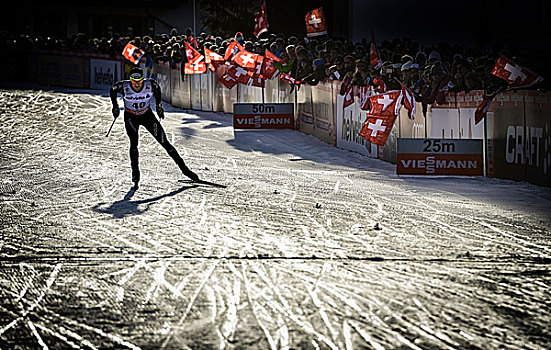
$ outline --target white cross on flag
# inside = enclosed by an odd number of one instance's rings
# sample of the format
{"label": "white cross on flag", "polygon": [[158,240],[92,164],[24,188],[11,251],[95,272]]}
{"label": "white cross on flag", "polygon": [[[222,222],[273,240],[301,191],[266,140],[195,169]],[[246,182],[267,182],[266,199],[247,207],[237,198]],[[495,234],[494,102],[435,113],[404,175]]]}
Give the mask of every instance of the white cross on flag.
{"label": "white cross on flag", "polygon": [[370,102],[371,106],[369,114],[380,116],[381,115],[392,115],[396,116],[399,112],[401,99],[402,97],[402,92],[398,90],[394,90],[389,92],[369,97]]}
{"label": "white cross on flag", "polygon": [[248,74],[248,70],[238,66],[232,66],[228,69],[227,74],[239,83],[243,84],[247,84],[249,81],[250,77]]}
{"label": "white cross on flag", "polygon": [[276,56],[266,49],[265,54],[260,73],[265,79],[271,79],[275,76],[278,71],[275,67],[274,65],[274,61],[276,62],[280,62],[280,59]]}
{"label": "white cross on flag", "polygon": [[498,60],[492,72],[492,74],[506,81],[508,85],[508,88],[522,88],[529,87],[533,85],[542,81],[543,79],[535,73],[517,64],[513,61],[502,56]]}
{"label": "white cross on flag", "polygon": [[140,49],[134,45],[129,42],[125,47],[122,53],[123,57],[135,64],[139,64],[138,63],[140,59],[144,54],[144,51]]}
{"label": "white cross on flag", "polygon": [[282,73],[279,76],[281,81],[282,80],[285,81],[291,84],[298,85],[299,85],[303,82],[293,78],[290,74]]}
{"label": "white cross on flag", "polygon": [[189,62],[184,64],[184,73],[187,74],[201,74],[205,73],[207,68],[205,62],[198,62],[194,64],[190,64]]}
{"label": "white cross on flag", "polygon": [[232,60],[237,64],[242,67],[250,69],[255,69],[257,65],[261,65],[264,58],[263,56],[256,54],[244,50],[238,52],[233,56]]}
{"label": "white cross on flag", "polygon": [[306,25],[307,37],[321,36],[327,34],[327,28],[325,22],[323,11],[322,7],[311,11],[306,14],[305,19]]}
{"label": "white cross on flag", "polygon": [[365,139],[372,143],[377,145],[384,146],[387,140],[396,119],[396,115],[372,115],[368,114],[367,119],[362,128],[359,134]]}
{"label": "white cross on flag", "polygon": [[260,10],[257,14],[255,19],[255,23],[254,34],[257,38],[263,33],[268,31],[268,24],[266,10],[266,3],[267,2],[263,1]]}
{"label": "white cross on flag", "polygon": [[203,60],[204,56],[194,48],[187,42],[185,42],[186,54],[189,63],[193,65]]}
{"label": "white cross on flag", "polygon": [[230,59],[238,52],[245,49],[244,48],[244,47],[236,41],[233,41],[227,46],[226,51],[224,57],[225,60],[229,60]]}
{"label": "white cross on flag", "polygon": [[219,66],[221,66],[224,62],[224,57],[206,47],[204,48],[205,56],[205,61],[208,65],[209,63],[209,67],[213,72]]}
{"label": "white cross on flag", "polygon": [[238,83],[236,80],[227,74],[223,74],[218,80],[229,89],[234,88],[232,87],[238,84]]}

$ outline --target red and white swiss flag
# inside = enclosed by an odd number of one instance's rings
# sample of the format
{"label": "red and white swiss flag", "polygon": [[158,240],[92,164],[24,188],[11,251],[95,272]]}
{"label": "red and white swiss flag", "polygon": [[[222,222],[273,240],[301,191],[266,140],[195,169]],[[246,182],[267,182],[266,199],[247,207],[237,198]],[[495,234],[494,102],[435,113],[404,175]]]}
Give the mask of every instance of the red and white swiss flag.
{"label": "red and white swiss flag", "polygon": [[305,18],[307,37],[321,36],[327,34],[327,29],[323,12],[323,8],[322,7],[311,11],[306,14]]}
{"label": "red and white swiss flag", "polygon": [[271,79],[277,74],[278,70],[274,67],[274,62],[280,62],[280,59],[269,51],[265,49],[265,54],[261,69],[261,75],[266,79]]}
{"label": "red and white swiss flag", "polygon": [[260,87],[265,87],[265,81],[262,76],[256,75],[251,77],[248,84],[253,86]]}
{"label": "red and white swiss flag", "polygon": [[371,108],[369,114],[378,116],[385,115],[392,115],[396,116],[399,112],[402,96],[402,92],[398,90],[394,90],[389,92],[369,97]]}
{"label": "red and white swiss flag", "polygon": [[378,50],[376,44],[373,29],[371,32],[370,54],[370,64],[373,69],[379,69],[382,65],[382,60],[381,58]]}
{"label": "red and white swiss flag", "polygon": [[207,63],[218,62],[222,62],[224,61],[224,57],[212,50],[206,47],[204,48],[205,54],[205,62]]}
{"label": "red and white swiss flag", "polygon": [[396,119],[396,115],[372,115],[368,114],[367,119],[362,128],[359,134],[365,139],[372,143],[377,145],[384,146],[387,140]]}
{"label": "red and white swiss flag", "polygon": [[226,73],[227,74],[222,75],[218,80],[229,89],[234,88],[232,87],[238,84],[238,83],[234,78]]}
{"label": "red and white swiss flag", "polygon": [[213,71],[219,66],[223,64],[224,62],[224,57],[220,55],[214,51],[209,49],[210,48],[205,47],[204,49],[205,53],[205,63],[209,64],[209,68]]}
{"label": "red and white swiss flag", "polygon": [[299,85],[303,82],[293,78],[290,74],[282,73],[279,76],[281,81],[282,80],[285,81],[291,84],[298,85]]}
{"label": "red and white swiss flag", "polygon": [[184,73],[187,74],[201,74],[205,73],[207,68],[205,62],[198,62],[194,64],[192,64],[188,62],[189,63],[185,63],[184,68]]}
{"label": "red and white swiss flag", "polygon": [[414,96],[410,89],[405,86],[401,81],[398,81],[401,86],[402,99],[404,107],[408,110],[408,117],[412,120],[414,119],[414,115],[416,111],[416,104]]}
{"label": "red and white swiss flag", "polygon": [[140,59],[144,54],[144,51],[140,49],[134,45],[129,42],[125,47],[122,53],[123,57],[135,64],[139,64],[138,63]]}
{"label": "red and white swiss flag", "polygon": [[544,80],[540,76],[533,72],[517,64],[513,61],[502,56],[498,60],[492,72],[492,74],[506,81],[508,85],[508,88],[522,88],[529,87]]}
{"label": "red and white swiss flag", "polygon": [[189,64],[193,65],[203,60],[204,56],[194,48],[187,42],[185,42],[186,56]]}
{"label": "red and white swiss flag", "polygon": [[475,111],[475,125],[476,125],[485,118],[490,107],[491,103],[497,94],[501,92],[504,88],[505,87],[499,87],[498,89],[489,95],[484,95],[483,99]]}
{"label": "red and white swiss flag", "polygon": [[257,38],[263,33],[268,31],[268,24],[266,10],[266,4],[265,0],[264,0],[261,6],[260,11],[256,14],[255,23],[254,34]]}
{"label": "red and white swiss flag", "polygon": [[236,41],[233,41],[227,46],[226,51],[224,57],[224,58],[226,61],[231,59],[236,53],[242,50],[244,50],[244,47]]}
{"label": "red and white swiss flag", "polygon": [[231,66],[227,71],[226,75],[227,74],[237,82],[243,84],[248,84],[250,77],[248,74],[248,70],[242,67],[238,66]]}
{"label": "red and white swiss flag", "polygon": [[264,59],[262,62],[262,66],[260,70],[260,74],[266,79],[271,79],[276,75],[278,71],[276,67],[274,66],[274,62],[280,62],[281,60],[275,55],[266,49],[264,52]]}
{"label": "red and white swiss flag", "polygon": [[255,69],[257,65],[261,65],[264,58],[263,56],[249,52],[245,50],[243,50],[238,52],[233,56],[232,60],[238,65],[245,68],[251,69]]}
{"label": "red and white swiss flag", "polygon": [[343,108],[346,108],[354,103],[354,85],[349,83],[344,92]]}

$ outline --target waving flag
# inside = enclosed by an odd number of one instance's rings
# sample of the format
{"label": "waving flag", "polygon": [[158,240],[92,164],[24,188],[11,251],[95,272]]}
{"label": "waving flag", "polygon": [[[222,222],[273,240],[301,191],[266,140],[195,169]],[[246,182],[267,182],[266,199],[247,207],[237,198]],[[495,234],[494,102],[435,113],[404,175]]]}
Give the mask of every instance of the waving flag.
{"label": "waving flag", "polygon": [[408,110],[408,117],[412,120],[414,119],[414,115],[416,111],[416,105],[414,96],[410,89],[405,86],[402,82],[397,79],[396,79],[399,83],[401,87],[401,91],[403,100],[402,99],[404,107]]}
{"label": "waving flag", "polygon": [[359,134],[365,139],[372,143],[377,145],[384,146],[387,140],[396,119],[396,115],[372,115],[368,114],[367,119],[362,128]]}
{"label": "waving flag", "polygon": [[370,64],[373,69],[379,69],[382,65],[382,61],[380,57],[380,55],[375,42],[375,39],[373,30],[371,30],[371,34],[370,53]]}
{"label": "waving flag", "polygon": [[369,97],[371,108],[369,114],[378,116],[387,115],[392,115],[396,116],[399,112],[402,95],[401,91],[396,90],[385,93]]}
{"label": "waving flag", "polygon": [[260,11],[256,14],[255,23],[254,34],[257,38],[263,33],[268,31],[268,24],[266,10],[266,4],[265,0],[264,0],[260,8]]}
{"label": "waving flag", "polygon": [[327,34],[327,28],[325,22],[323,11],[322,7],[311,11],[306,14],[305,19],[306,25],[307,37],[321,36]]}
{"label": "waving flag", "polygon": [[236,41],[232,41],[228,46],[226,49],[225,55],[224,58],[226,61],[230,59],[238,52],[242,50],[244,50],[243,46]]}
{"label": "waving flag", "polygon": [[233,56],[232,61],[236,63],[238,65],[244,68],[253,69],[255,69],[258,64],[262,65],[263,56],[256,54],[243,50],[238,52]]}
{"label": "waving flag", "polygon": [[263,76],[254,75],[256,76],[251,77],[248,84],[253,86],[260,87],[265,87],[265,80],[261,77]]}
{"label": "waving flag", "polygon": [[238,84],[237,79],[236,81],[233,77],[226,73],[227,74],[222,75],[218,80],[229,89],[233,88],[234,86]]}
{"label": "waving flag", "polygon": [[213,71],[217,68],[217,66],[224,64],[224,57],[206,47],[204,48],[205,54],[205,63],[209,64],[209,68]]}
{"label": "waving flag", "polygon": [[139,61],[144,54],[144,51],[140,49],[134,45],[129,42],[125,47],[122,53],[123,57],[135,64],[138,64]]}
{"label": "waving flag", "polygon": [[226,74],[230,76],[232,78],[237,82],[243,84],[248,84],[250,77],[248,74],[248,70],[244,68],[237,66],[231,66],[228,70]]}
{"label": "waving flag", "polygon": [[491,103],[497,94],[503,90],[503,87],[499,87],[496,91],[489,95],[484,96],[482,101],[479,105],[475,111],[475,125],[476,125],[482,120],[485,118],[490,107]]}
{"label": "waving flag", "polygon": [[369,108],[363,108],[367,103],[368,105],[369,98],[372,94],[372,87],[368,86],[360,86],[358,87],[357,88],[358,92],[357,96],[359,97],[359,102],[360,108],[365,110]]}
{"label": "waving flag", "polygon": [[302,81],[297,80],[289,75],[291,74],[281,73],[280,75],[280,79],[287,82],[291,84],[298,85],[302,83]]}
{"label": "waving flag", "polygon": [[204,56],[194,48],[187,42],[185,42],[186,55],[189,63],[193,65],[203,60]]}
{"label": "waving flag", "polygon": [[189,63],[185,63],[184,69],[184,73],[187,74],[201,74],[205,73],[207,68],[205,62],[198,62],[194,64],[192,64],[188,62]]}
{"label": "waving flag", "polygon": [[524,88],[529,87],[542,81],[543,80],[540,76],[533,72],[517,64],[513,61],[502,56],[498,60],[492,72],[492,74],[506,81],[509,89],[518,88]]}
{"label": "waving flag", "polygon": [[278,71],[275,67],[274,65],[274,61],[276,62],[280,62],[280,59],[276,56],[266,49],[264,58],[261,69],[261,75],[267,79],[271,79],[276,75]]}
{"label": "waving flag", "polygon": [[354,96],[353,92],[354,90],[354,86],[353,84],[349,84],[345,91],[344,95],[343,108],[346,108],[354,103]]}

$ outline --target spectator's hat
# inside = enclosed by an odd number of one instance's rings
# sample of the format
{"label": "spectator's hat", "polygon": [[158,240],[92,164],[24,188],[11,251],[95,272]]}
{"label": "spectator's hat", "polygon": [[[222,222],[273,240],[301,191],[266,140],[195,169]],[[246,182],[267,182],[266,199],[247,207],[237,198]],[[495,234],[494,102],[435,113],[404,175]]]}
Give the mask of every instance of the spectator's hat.
{"label": "spectator's hat", "polygon": [[324,65],[324,60],[322,59],[317,59],[313,61],[313,63],[316,67],[320,67],[320,66]]}
{"label": "spectator's hat", "polygon": [[433,60],[440,60],[441,58],[440,53],[434,50],[429,54],[428,60],[430,61]]}
{"label": "spectator's hat", "polygon": [[400,61],[402,62],[400,63],[405,63],[409,61],[413,61],[413,57],[409,55],[408,56],[407,54],[402,56]]}
{"label": "spectator's hat", "polygon": [[409,71],[412,67],[413,63],[411,60],[406,62],[402,65],[401,70],[402,72]]}
{"label": "spectator's hat", "polygon": [[237,32],[234,37],[235,41],[240,42],[238,43],[243,44],[244,40],[243,34],[241,32]]}

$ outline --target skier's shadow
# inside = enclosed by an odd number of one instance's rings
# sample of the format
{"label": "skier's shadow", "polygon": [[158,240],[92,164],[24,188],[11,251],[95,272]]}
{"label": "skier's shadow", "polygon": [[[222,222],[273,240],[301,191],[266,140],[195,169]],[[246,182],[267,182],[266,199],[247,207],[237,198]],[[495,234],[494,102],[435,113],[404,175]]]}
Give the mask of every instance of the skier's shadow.
{"label": "skier's shadow", "polygon": [[139,200],[135,201],[131,200],[135,193],[135,189],[131,188],[122,200],[116,201],[107,207],[105,207],[105,203],[98,203],[92,208],[95,212],[113,215],[113,219],[118,219],[133,215],[138,215],[148,211],[153,203],[165,198],[174,196],[184,191],[185,190],[198,187],[197,185],[193,185],[189,186],[183,186],[178,189],[168,193],[147,199]]}

